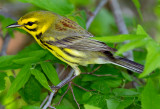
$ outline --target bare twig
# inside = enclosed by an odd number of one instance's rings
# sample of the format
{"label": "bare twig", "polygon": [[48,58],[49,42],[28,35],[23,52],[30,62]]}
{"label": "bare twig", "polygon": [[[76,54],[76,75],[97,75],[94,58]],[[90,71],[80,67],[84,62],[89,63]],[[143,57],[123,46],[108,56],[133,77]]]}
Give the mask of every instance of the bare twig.
{"label": "bare twig", "polygon": [[2,56],[6,55],[6,53],[9,41],[10,41],[10,37],[8,33],[7,33],[3,41],[2,50],[1,48],[0,56]]}
{"label": "bare twig", "polygon": [[106,4],[108,0],[101,0],[101,1],[98,5],[93,13],[93,14],[88,20],[86,26],[87,30],[88,30],[91,24],[98,13],[102,7]]}
{"label": "bare twig", "polygon": [[98,75],[100,74],[95,74],[88,72],[90,73],[84,73],[82,74],[87,74],[99,77],[106,77],[104,76],[108,77],[106,76],[118,77],[116,75],[108,74]]}
{"label": "bare twig", "polygon": [[73,85],[76,86],[81,89],[88,92],[93,91],[97,91],[95,90],[91,90],[85,89],[85,88],[78,85],[72,82]]}
{"label": "bare twig", "polygon": [[58,102],[59,103],[57,103],[52,106],[59,105],[60,104],[63,98],[66,94],[70,88],[68,87],[64,94],[63,94]]}
{"label": "bare twig", "polygon": [[[47,107],[49,107],[51,103],[53,97],[57,91],[57,89],[53,89],[52,91],[53,91],[49,96],[49,98],[47,102],[42,109],[47,109]],[[56,86],[59,87],[63,84],[67,82],[65,81],[67,81],[72,77],[74,70],[72,69],[68,76]]]}
{"label": "bare twig", "polygon": [[45,104],[49,97],[49,95],[47,95],[45,99],[43,101],[40,106],[40,108],[42,108],[44,104]]}
{"label": "bare twig", "polygon": [[[128,34],[128,30],[124,22],[121,10],[119,4],[117,0],[110,0],[110,2],[111,8],[115,18],[116,23],[118,27],[120,33],[123,34]],[[128,52],[123,53],[124,56],[131,60],[133,60],[133,55],[132,51],[128,51]],[[125,43],[129,43],[129,41],[125,41],[124,43],[127,44]]]}
{"label": "bare twig", "polygon": [[57,109],[55,107],[51,106],[49,106],[49,109]]}
{"label": "bare twig", "polygon": [[80,109],[80,106],[75,97],[71,84],[71,82],[69,82],[69,86],[71,90],[74,100],[76,103],[78,107],[78,109]]}

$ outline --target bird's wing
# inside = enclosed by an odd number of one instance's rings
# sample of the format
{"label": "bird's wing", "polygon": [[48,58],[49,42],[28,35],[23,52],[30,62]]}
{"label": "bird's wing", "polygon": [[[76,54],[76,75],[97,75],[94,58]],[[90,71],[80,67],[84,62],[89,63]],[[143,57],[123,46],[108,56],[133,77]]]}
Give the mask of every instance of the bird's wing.
{"label": "bird's wing", "polygon": [[46,33],[52,33],[52,36],[56,38],[58,39],[56,40],[60,40],[67,37],[80,36],[87,37],[85,38],[92,37],[94,36],[75,22],[65,17],[59,16],[59,20],[58,18],[56,21],[52,26],[49,31],[51,31]]}
{"label": "bird's wing", "polygon": [[55,41],[46,41],[47,44],[48,42],[48,44],[63,48],[67,48],[79,50],[83,50],[94,51],[107,51],[114,52],[117,50],[115,49],[110,47],[105,44],[105,43],[95,40],[81,37],[82,36],[77,36],[75,37],[68,37],[61,40]]}

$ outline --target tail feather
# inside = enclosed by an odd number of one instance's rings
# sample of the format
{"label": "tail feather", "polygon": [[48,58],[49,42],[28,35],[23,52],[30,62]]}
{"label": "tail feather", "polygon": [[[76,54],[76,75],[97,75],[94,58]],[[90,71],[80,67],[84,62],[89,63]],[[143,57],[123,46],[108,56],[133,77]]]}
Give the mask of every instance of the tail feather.
{"label": "tail feather", "polygon": [[125,68],[134,72],[141,73],[143,72],[144,68],[144,66],[142,65],[127,59],[119,57],[117,57],[113,59],[111,63]]}

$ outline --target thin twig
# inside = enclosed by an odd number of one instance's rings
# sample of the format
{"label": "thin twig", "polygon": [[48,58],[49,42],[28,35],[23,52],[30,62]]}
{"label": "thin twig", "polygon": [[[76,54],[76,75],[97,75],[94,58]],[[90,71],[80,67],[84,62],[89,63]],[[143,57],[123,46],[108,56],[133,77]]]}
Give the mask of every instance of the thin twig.
{"label": "thin twig", "polygon": [[57,109],[55,107],[51,106],[49,106],[49,109]]}
{"label": "thin twig", "polygon": [[93,91],[97,91],[95,90],[91,90],[85,89],[85,88],[78,85],[72,82],[73,85],[76,86],[81,89],[88,92]]}
{"label": "thin twig", "polygon": [[[42,109],[47,109],[47,107],[49,107],[53,98],[53,97],[57,91],[57,89],[53,89],[52,91],[53,91],[49,96],[49,98],[47,102]],[[68,76],[56,86],[59,87],[63,84],[67,82],[65,81],[68,81],[68,79],[70,79],[72,77],[74,70],[72,69]]]}
{"label": "thin twig", "polygon": [[99,74],[87,73],[81,73],[83,74],[87,74],[99,77],[111,76],[112,77],[118,77],[116,75],[108,74],[99,75]]}
{"label": "thin twig", "polygon": [[[120,33],[123,34],[128,34],[128,30],[125,23],[124,22],[121,10],[119,4],[117,0],[110,0],[110,2],[111,8],[115,18],[116,23],[118,27]],[[131,60],[133,60],[133,55],[132,51],[128,51],[122,54],[127,58]],[[124,44],[129,43],[129,41],[125,41]]]}
{"label": "thin twig", "polygon": [[93,14],[88,20],[86,24],[86,26],[87,30],[88,30],[91,24],[98,13],[102,7],[106,4],[108,0],[101,0],[100,2],[93,13]]}
{"label": "thin twig", "polygon": [[43,101],[40,106],[40,108],[42,108],[44,104],[45,104],[49,97],[49,95],[47,95],[45,99]]}
{"label": "thin twig", "polygon": [[3,41],[2,50],[1,48],[0,56],[2,56],[6,55],[6,53],[8,45],[9,42],[11,37],[9,37],[11,36],[7,33]]}
{"label": "thin twig", "polygon": [[71,90],[74,100],[76,103],[78,107],[78,109],[80,109],[80,106],[75,97],[71,84],[71,82],[69,82],[69,86]]}
{"label": "thin twig", "polygon": [[63,98],[66,94],[70,88],[68,87],[64,94],[63,94],[58,102],[59,103],[57,103],[52,106],[59,105],[60,104]]}

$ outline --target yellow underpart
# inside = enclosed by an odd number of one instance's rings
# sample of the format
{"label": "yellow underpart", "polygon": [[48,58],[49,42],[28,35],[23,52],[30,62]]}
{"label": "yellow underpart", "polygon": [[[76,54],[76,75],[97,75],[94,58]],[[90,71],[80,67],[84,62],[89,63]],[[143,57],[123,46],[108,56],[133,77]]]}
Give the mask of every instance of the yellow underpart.
{"label": "yellow underpart", "polygon": [[59,48],[58,47],[47,44],[51,49],[52,47],[52,50],[49,49],[50,52],[58,58],[63,61],[71,65],[74,63],[79,63],[80,61],[80,59],[73,57],[70,56],[66,54]]}
{"label": "yellow underpart", "polygon": [[54,37],[43,37],[43,40],[48,41],[56,41]]}

